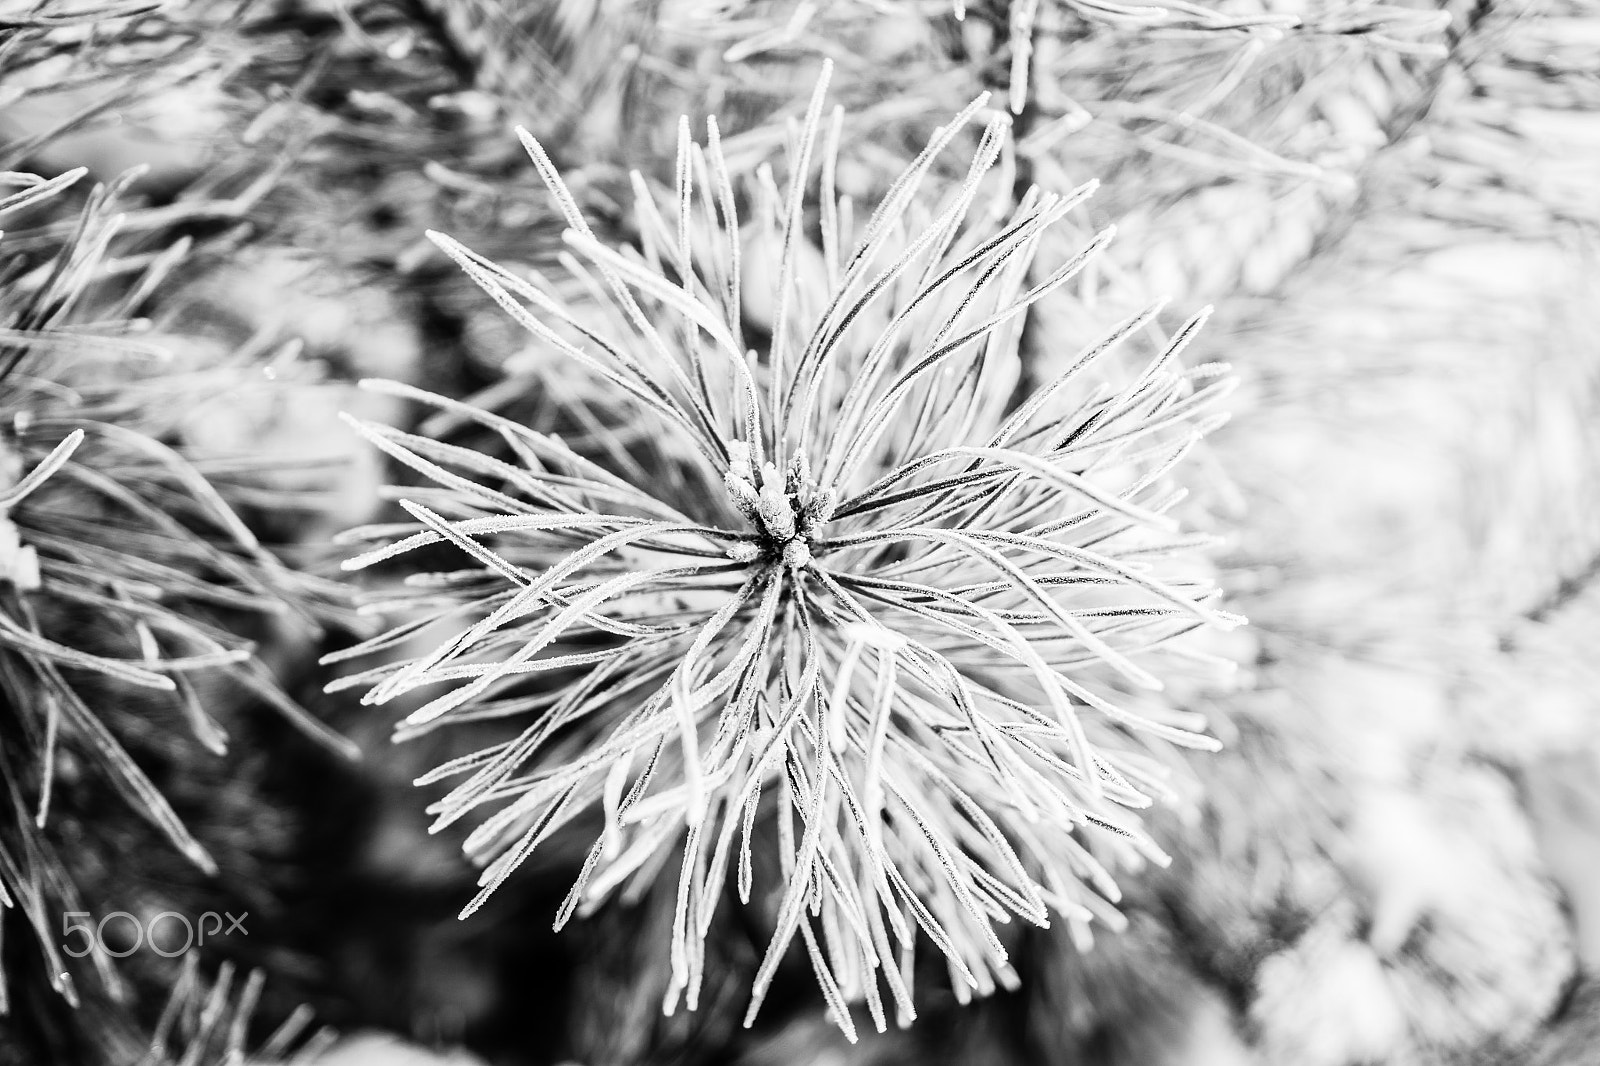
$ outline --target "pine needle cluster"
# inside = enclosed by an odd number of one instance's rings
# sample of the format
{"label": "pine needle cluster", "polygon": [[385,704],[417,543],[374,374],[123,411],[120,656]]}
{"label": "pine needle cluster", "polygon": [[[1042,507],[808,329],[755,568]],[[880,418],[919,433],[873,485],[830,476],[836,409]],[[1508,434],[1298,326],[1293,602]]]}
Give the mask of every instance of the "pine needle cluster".
{"label": "pine needle cluster", "polygon": [[[401,617],[391,631],[331,657],[338,662],[388,651],[389,660],[341,680],[377,705],[429,691],[399,725],[401,739],[460,722],[525,722],[515,737],[441,765],[420,783],[460,780],[433,808],[436,829],[474,818],[466,848],[487,864],[469,915],[557,830],[586,818],[598,831],[556,924],[669,876],[678,883],[667,1007],[698,1002],[706,933],[730,880],[741,902],[758,901],[772,937],[754,982],[748,1024],[794,939],[801,939],[836,1023],[854,1036],[850,1003],[864,1003],[876,1027],[913,1018],[912,957],[919,936],[937,947],[962,998],[1014,981],[1000,926],[1064,918],[1081,942],[1095,919],[1116,925],[1114,868],[1164,857],[1135,814],[1165,795],[1168,745],[1213,749],[1202,720],[1160,698],[1161,676],[1207,658],[1179,639],[1203,626],[1234,627],[1199,557],[1207,539],[1180,529],[1172,470],[1225,415],[1213,409],[1234,383],[1219,363],[1185,368],[1178,358],[1207,313],[1183,322],[1142,370],[1115,384],[1096,380],[1112,351],[1155,335],[1159,304],[1129,319],[1017,403],[1019,337],[1030,306],[1058,297],[1113,234],[1103,231],[1063,264],[1039,262],[1040,237],[1093,192],[1036,190],[993,211],[976,198],[1007,137],[1008,119],[991,113],[963,182],[936,198],[923,187],[935,159],[988,105],[981,97],[938,132],[869,214],[836,193],[840,109],[825,114],[825,74],[789,147],[787,189],[764,166],[747,188],[730,179],[714,120],[702,146],[681,123],[674,195],[661,204],[640,189],[637,250],[600,243],[540,143],[522,140],[567,221],[566,282],[505,269],[442,234],[434,241],[544,348],[575,360],[627,401],[643,442],[585,454],[522,424],[402,385],[367,383],[475,423],[504,442],[498,456],[371,424],[360,431],[424,483],[398,492],[412,521],[353,530],[351,569],[409,561],[408,589],[372,605]],[[744,265],[755,249],[776,263],[755,294]],[[467,555],[466,566],[440,570],[440,545]]]}
{"label": "pine needle cluster", "polygon": [[1092,215],[1120,223],[1123,237],[1103,264],[1109,289],[1129,297],[1128,307],[1159,294],[1206,301],[1236,292],[1269,293],[1328,237],[1358,200],[1371,159],[1423,113],[1449,60],[1450,16],[1440,9],[1349,3],[1097,4],[1045,0],[1029,3],[803,3],[758,1],[729,5],[667,4],[655,16],[663,43],[636,64],[653,92],[678,104],[694,85],[727,117],[727,155],[736,174],[750,157],[783,144],[785,120],[797,115],[810,64],[824,55],[839,63],[839,92],[853,109],[839,173],[849,191],[864,171],[894,172],[932,124],[982,88],[999,88],[1016,118],[1015,144],[1001,168],[1054,188],[1097,177],[1107,188]]}
{"label": "pine needle cluster", "polygon": [[1437,38],[1451,21],[1445,11],[1400,5],[1321,0],[1307,4],[1271,0],[1207,5],[1181,0],[1138,0],[1128,3],[1098,0],[955,0],[947,5],[913,2],[820,4],[812,0],[747,0],[731,5],[703,6],[691,1],[665,7],[658,16],[663,24],[691,27],[722,44],[722,58],[733,64],[803,46],[822,47],[839,26],[861,19],[903,19],[953,23],[945,35],[981,49],[969,58],[995,68],[990,72],[1005,87],[1008,107],[1019,115],[1035,100],[1035,89],[1050,87],[1056,71],[1035,71],[1036,54],[1050,56],[1078,45],[1132,47],[1147,62],[1182,70],[1178,57],[1223,49],[1233,52],[1244,66],[1287,39],[1347,39],[1364,48],[1400,55],[1439,58],[1445,53]]}
{"label": "pine needle cluster", "polygon": [[[1124,3],[1101,0],[1018,0],[1005,5],[1010,53],[1009,92],[1011,110],[1020,114],[1032,94],[1030,67],[1036,40],[1048,20],[1050,32],[1061,37],[1137,35],[1140,49],[1150,53],[1162,48],[1207,48],[1207,38],[1221,38],[1236,54],[1241,67],[1288,37],[1357,40],[1365,47],[1400,55],[1440,57],[1445,53],[1435,38],[1450,23],[1448,12],[1399,5],[1336,1],[1311,3],[1257,2],[1209,6],[1182,0]],[[956,0],[958,17],[965,17],[966,0]]]}
{"label": "pine needle cluster", "polygon": [[295,1011],[258,1044],[250,1041],[252,1023],[266,980],[265,971],[253,970],[240,982],[233,966],[224,962],[210,982],[201,977],[197,954],[186,954],[182,972],[170,995],[144,1055],[137,1060],[137,1066],[234,1066],[247,1062],[261,1066],[312,1066],[333,1044],[336,1036],[328,1029],[311,1030],[312,1012],[306,1007]]}
{"label": "pine needle cluster", "polygon": [[[120,239],[127,215],[118,201],[138,172],[87,193],[77,213],[52,220],[40,211],[67,203],[84,177],[82,168],[52,178],[6,173],[0,221],[20,223],[0,237],[0,736],[0,767],[7,783],[0,818],[0,901],[30,927],[58,991],[74,1000],[73,970],[59,954],[61,911],[81,909],[68,865],[59,854],[54,814],[76,789],[106,787],[199,869],[215,873],[215,863],[126,747],[123,730],[179,727],[209,752],[224,753],[228,736],[221,707],[254,701],[271,706],[315,740],[348,756],[352,749],[282,691],[250,636],[274,618],[314,627],[341,616],[344,593],[326,579],[292,570],[261,543],[229,500],[248,497],[253,475],[272,464],[244,459],[204,471],[184,457],[176,426],[190,402],[255,376],[229,366],[187,375],[162,373],[169,353],[140,335],[139,311],[189,247],[182,238],[152,250]],[[91,959],[99,978],[116,987],[109,957],[97,952]]]}

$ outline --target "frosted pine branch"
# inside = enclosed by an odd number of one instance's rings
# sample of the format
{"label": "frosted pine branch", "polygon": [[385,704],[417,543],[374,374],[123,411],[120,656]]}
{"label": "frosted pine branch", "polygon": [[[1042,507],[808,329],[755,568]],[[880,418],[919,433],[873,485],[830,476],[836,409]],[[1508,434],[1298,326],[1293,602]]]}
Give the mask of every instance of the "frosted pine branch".
{"label": "frosted pine branch", "polygon": [[[453,544],[465,557],[460,570],[412,573],[407,590],[379,605],[402,616],[394,630],[330,657],[341,662],[390,650],[419,633],[449,634],[427,653],[381,663],[341,681],[378,705],[416,693],[398,735],[502,717],[525,724],[515,737],[439,766],[419,783],[456,782],[432,809],[438,829],[472,818],[467,850],[486,864],[469,916],[548,838],[589,811],[603,823],[556,924],[665,876],[678,882],[667,1009],[699,1000],[707,930],[730,882],[743,904],[763,899],[773,938],[754,981],[748,1024],[794,940],[802,941],[837,1024],[854,1036],[850,1004],[862,1003],[877,1028],[915,1016],[910,985],[915,944],[932,942],[962,997],[1013,981],[1000,928],[1016,917],[1042,926],[1062,916],[1083,939],[1092,920],[1116,925],[1114,867],[1163,857],[1135,813],[1166,796],[1166,746],[1214,749],[1201,718],[1162,699],[1162,674],[1206,658],[1182,641],[1197,628],[1236,626],[1198,559],[1205,540],[1181,529],[1173,469],[1223,417],[1212,409],[1234,382],[1217,363],[1186,369],[1179,358],[1207,312],[1186,322],[1136,375],[1098,382],[1112,352],[1152,333],[1159,305],[1126,321],[1011,411],[1021,319],[1035,302],[1055,298],[1112,235],[1103,232],[1063,264],[1036,263],[1040,236],[1094,191],[1028,191],[998,232],[980,232],[967,215],[1008,133],[1004,115],[991,118],[963,181],[938,202],[923,187],[935,157],[988,107],[982,97],[941,129],[868,215],[839,197],[831,183],[840,112],[825,112],[826,74],[791,142],[786,190],[764,169],[748,195],[728,178],[714,121],[702,145],[682,126],[672,195],[639,201],[639,250],[599,243],[540,144],[523,141],[567,221],[568,270],[594,301],[575,305],[552,280],[508,271],[442,234],[434,241],[547,350],[564,354],[606,384],[629,425],[650,427],[652,474],[617,447],[590,455],[509,419],[399,384],[367,383],[475,423],[506,445],[496,456],[370,423],[360,432],[424,483],[400,493],[412,521],[351,531],[351,567],[422,564],[419,549]],[[740,265],[746,224],[776,251],[770,303],[752,303]]]}

